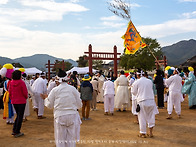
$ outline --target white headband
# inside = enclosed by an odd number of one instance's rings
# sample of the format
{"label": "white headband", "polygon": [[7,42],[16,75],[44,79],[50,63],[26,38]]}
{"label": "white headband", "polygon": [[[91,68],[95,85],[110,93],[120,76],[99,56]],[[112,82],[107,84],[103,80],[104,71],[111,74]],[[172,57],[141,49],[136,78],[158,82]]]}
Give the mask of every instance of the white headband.
{"label": "white headband", "polygon": [[58,77],[57,75],[57,79],[59,79],[58,82],[61,83],[64,81],[66,82],[70,79],[69,78],[68,76],[62,77]]}
{"label": "white headband", "polygon": [[136,74],[141,76],[145,73],[141,70],[141,72],[136,72]]}
{"label": "white headband", "polygon": [[174,69],[179,73],[177,74],[181,73],[178,71],[178,68]]}

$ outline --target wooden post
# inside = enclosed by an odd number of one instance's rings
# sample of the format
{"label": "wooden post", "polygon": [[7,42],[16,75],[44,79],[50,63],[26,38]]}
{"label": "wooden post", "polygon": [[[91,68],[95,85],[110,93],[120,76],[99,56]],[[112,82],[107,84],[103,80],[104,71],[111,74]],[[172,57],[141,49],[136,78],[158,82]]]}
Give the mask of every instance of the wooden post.
{"label": "wooden post", "polygon": [[65,64],[63,59],[62,65],[62,69],[64,72],[65,69],[64,64]]}
{"label": "wooden post", "polygon": [[117,48],[115,44],[114,49],[114,61],[113,59],[114,63],[114,73],[116,76],[117,78]]}
{"label": "wooden post", "polygon": [[91,76],[92,74],[92,46],[93,45],[89,44],[89,72]]}
{"label": "wooden post", "polygon": [[164,56],[164,70],[166,68],[167,64],[166,56]]}
{"label": "wooden post", "polygon": [[156,59],[156,69],[159,69],[158,58],[157,56]]}
{"label": "wooden post", "polygon": [[121,59],[117,57],[119,56],[117,55],[122,55],[119,53],[117,53],[117,48],[118,47],[114,46],[114,51],[113,53],[107,52],[92,52],[92,46],[93,45],[89,44],[88,52],[83,52],[86,54],[88,54],[88,57],[85,57],[85,60],[88,60],[89,66],[89,72],[92,76],[92,60],[113,60],[114,64],[114,75],[115,73],[117,77],[117,61]]}

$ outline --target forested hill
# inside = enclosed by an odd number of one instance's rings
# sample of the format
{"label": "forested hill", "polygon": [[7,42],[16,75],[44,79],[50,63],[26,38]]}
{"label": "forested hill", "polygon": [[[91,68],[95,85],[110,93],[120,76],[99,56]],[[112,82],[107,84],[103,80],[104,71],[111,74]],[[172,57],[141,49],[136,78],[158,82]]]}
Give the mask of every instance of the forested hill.
{"label": "forested hill", "polygon": [[196,55],[196,40],[192,39],[191,39],[187,41],[186,40],[182,41],[179,42],[169,46],[163,47],[162,50],[163,54],[167,57],[168,63],[168,65],[175,66],[179,65],[183,63],[188,59],[189,59],[194,56]]}

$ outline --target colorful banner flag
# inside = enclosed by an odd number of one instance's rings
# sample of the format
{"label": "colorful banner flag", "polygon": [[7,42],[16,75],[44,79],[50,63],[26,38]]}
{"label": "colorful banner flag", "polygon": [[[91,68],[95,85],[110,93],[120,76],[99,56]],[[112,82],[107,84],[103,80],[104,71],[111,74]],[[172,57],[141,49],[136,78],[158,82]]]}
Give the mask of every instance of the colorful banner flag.
{"label": "colorful banner flag", "polygon": [[126,33],[122,36],[122,39],[124,39],[124,46],[126,49],[125,54],[135,54],[136,51],[142,48],[146,47],[146,45],[142,40],[141,36],[140,36],[132,22],[131,20],[128,25]]}

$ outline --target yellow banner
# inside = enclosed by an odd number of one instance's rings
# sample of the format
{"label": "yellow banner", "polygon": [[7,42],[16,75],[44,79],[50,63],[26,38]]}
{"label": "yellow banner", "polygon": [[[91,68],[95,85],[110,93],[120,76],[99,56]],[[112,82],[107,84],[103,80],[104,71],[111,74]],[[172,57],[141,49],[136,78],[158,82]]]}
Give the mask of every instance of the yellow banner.
{"label": "yellow banner", "polygon": [[140,36],[132,22],[131,20],[128,25],[126,33],[122,36],[122,39],[124,39],[124,46],[126,49],[125,54],[135,54],[136,51],[142,48],[146,47],[146,45],[142,40],[141,36]]}

